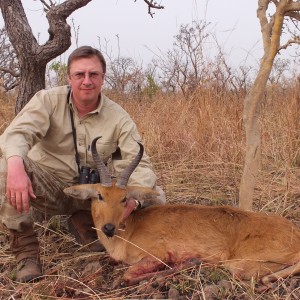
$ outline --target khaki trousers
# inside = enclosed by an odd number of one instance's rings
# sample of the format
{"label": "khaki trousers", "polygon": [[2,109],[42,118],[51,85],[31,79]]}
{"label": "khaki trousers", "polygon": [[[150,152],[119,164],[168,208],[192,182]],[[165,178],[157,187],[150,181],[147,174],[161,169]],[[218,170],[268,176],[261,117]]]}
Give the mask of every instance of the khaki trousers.
{"label": "khaki trousers", "polygon": [[7,164],[4,158],[0,157],[0,201],[1,205],[0,212],[0,219],[5,226],[9,229],[12,229],[21,232],[30,225],[32,225],[34,221],[34,211],[37,210],[45,216],[45,219],[55,215],[71,215],[80,210],[90,210],[90,201],[75,199],[64,194],[63,189],[69,185],[67,184],[47,171],[41,168],[39,165],[28,158],[24,159],[24,163],[26,171],[30,179],[31,179],[34,192],[37,198],[30,200],[30,209],[29,213],[20,213],[13,207],[9,203],[6,198],[6,190]]}

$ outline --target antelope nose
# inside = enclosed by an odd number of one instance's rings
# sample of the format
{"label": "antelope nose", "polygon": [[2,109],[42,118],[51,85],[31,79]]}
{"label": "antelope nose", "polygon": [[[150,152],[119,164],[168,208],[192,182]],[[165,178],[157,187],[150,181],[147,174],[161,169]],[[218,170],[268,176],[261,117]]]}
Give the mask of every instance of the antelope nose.
{"label": "antelope nose", "polygon": [[113,236],[115,232],[115,225],[114,225],[110,223],[106,224],[102,227],[103,234],[104,233],[107,237],[113,237]]}

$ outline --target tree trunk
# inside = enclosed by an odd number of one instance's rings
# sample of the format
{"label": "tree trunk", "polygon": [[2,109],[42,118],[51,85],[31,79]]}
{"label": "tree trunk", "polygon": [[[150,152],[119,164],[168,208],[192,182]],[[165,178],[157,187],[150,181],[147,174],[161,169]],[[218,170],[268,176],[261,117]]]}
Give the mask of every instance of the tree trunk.
{"label": "tree trunk", "polygon": [[244,167],[240,185],[239,198],[239,207],[246,210],[252,210],[252,205],[256,180],[259,171],[261,159],[261,130],[259,121],[260,113],[260,106],[265,88],[272,66],[271,62],[266,62],[261,64],[259,72],[255,81],[248,95],[246,96],[244,106],[244,123],[246,135],[246,151]]}
{"label": "tree trunk", "polygon": [[279,48],[284,15],[281,11],[284,9],[283,5],[278,5],[276,9],[275,18],[267,25],[265,16],[260,16],[261,11],[265,12],[267,8],[267,1],[261,1],[261,3],[265,7],[259,7],[258,12],[258,17],[260,18],[261,22],[262,33],[264,38],[264,55],[262,59],[257,77],[253,85],[245,99],[244,108],[244,123],[246,134],[246,152],[244,168],[240,184],[239,199],[239,207],[246,210],[252,210],[255,184],[257,179],[261,162],[261,139],[260,116],[260,111],[263,100],[263,95],[273,64],[276,55]]}
{"label": "tree trunk", "polygon": [[35,93],[45,87],[45,72],[47,63],[67,50],[71,44],[71,29],[66,20],[69,15],[74,11],[88,4],[91,0],[68,0],[58,5],[50,7],[46,15],[49,23],[49,39],[44,45],[40,46],[33,34],[22,5],[21,0],[0,0],[0,6],[4,20],[8,36],[16,52],[19,63],[20,71],[20,83],[16,103],[15,113],[17,113],[22,109]]}

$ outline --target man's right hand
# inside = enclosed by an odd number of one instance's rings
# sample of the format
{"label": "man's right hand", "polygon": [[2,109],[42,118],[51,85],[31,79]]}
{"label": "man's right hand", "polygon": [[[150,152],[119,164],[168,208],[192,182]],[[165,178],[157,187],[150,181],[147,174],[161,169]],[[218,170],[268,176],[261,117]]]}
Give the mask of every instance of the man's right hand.
{"label": "man's right hand", "polygon": [[25,170],[23,161],[22,157],[17,156],[13,156],[7,159],[7,175],[6,192],[7,198],[10,204],[17,209],[20,213],[25,212],[26,214],[29,210],[29,201],[30,197],[35,199],[36,197],[33,191],[32,184]]}

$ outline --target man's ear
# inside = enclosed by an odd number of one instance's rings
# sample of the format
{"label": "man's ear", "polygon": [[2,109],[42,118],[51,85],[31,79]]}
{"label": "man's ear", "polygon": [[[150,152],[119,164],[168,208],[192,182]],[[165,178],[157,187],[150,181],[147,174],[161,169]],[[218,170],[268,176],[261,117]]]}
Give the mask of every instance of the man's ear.
{"label": "man's ear", "polygon": [[72,75],[68,74],[68,83],[71,88],[71,76]]}
{"label": "man's ear", "polygon": [[98,193],[97,189],[92,186],[94,185],[79,185],[75,186],[72,186],[64,189],[64,193],[69,196],[77,199],[86,200],[92,198],[96,198],[98,197]]}

